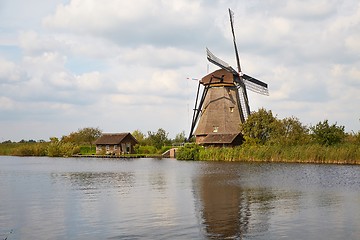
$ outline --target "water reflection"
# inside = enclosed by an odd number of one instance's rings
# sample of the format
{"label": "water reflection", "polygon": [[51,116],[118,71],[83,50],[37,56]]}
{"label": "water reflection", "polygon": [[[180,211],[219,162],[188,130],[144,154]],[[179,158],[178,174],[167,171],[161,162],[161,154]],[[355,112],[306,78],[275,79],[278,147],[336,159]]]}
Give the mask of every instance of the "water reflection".
{"label": "water reflection", "polygon": [[150,173],[149,176],[149,182],[153,189],[161,192],[165,192],[167,187],[167,178],[165,174],[163,173],[156,172],[154,173]]}
{"label": "water reflection", "polygon": [[[274,214],[274,208],[280,207],[284,207],[284,212],[291,213],[298,209],[301,196],[300,192],[281,190],[277,190],[270,187],[264,187],[264,184],[248,184],[251,180],[249,173],[255,174],[254,166],[248,165],[238,166],[223,166],[219,171],[218,164],[208,164],[202,170],[202,174],[200,174],[196,180],[197,184],[193,185],[198,188],[194,190],[195,196],[199,201],[198,208],[200,209],[202,221],[205,227],[206,235],[212,239],[243,239],[247,236],[258,237],[264,237],[269,231],[271,218]],[[255,175],[258,182],[267,182],[268,174],[263,175],[259,173]]]}
{"label": "water reflection", "polygon": [[108,189],[117,189],[120,193],[124,194],[128,193],[130,189],[134,186],[135,180],[134,173],[128,172],[71,172],[69,173],[52,173],[51,175],[55,183],[59,182],[59,183],[63,184],[69,182],[71,186],[75,189],[82,191],[86,193],[90,193],[97,190],[102,191]]}
{"label": "water reflection", "polygon": [[199,189],[193,191],[198,194],[203,221],[206,233],[208,237],[216,239],[233,238],[242,239],[244,235],[248,232],[251,225],[252,214],[256,214],[251,209],[251,204],[260,204],[261,211],[261,215],[264,216],[261,222],[255,223],[266,231],[267,227],[267,220],[270,208],[267,206],[269,201],[256,201],[257,198],[270,199],[274,197],[269,193],[261,193],[248,189],[242,188],[242,187],[233,183],[240,177],[234,172],[223,174],[212,174],[217,171],[211,168],[216,168],[216,165],[208,165],[203,174],[199,176],[197,185]]}
{"label": "water reflection", "polygon": [[[342,167],[311,165],[253,164],[240,164],[208,163],[203,166],[194,183],[194,194],[197,201],[197,208],[207,237],[211,239],[277,239],[282,238],[295,239],[300,236],[304,238],[327,239],[334,237],[338,239],[342,236],[357,236],[357,232],[350,232],[345,229],[357,229],[358,222],[350,222],[346,216],[351,216],[349,209],[345,207],[350,202],[356,203],[356,199],[349,200],[351,195],[349,189],[359,189],[358,178],[360,171],[352,169],[351,174],[348,174],[350,167]],[[358,205],[352,205],[352,209],[359,209]],[[326,219],[326,225],[321,221]]]}

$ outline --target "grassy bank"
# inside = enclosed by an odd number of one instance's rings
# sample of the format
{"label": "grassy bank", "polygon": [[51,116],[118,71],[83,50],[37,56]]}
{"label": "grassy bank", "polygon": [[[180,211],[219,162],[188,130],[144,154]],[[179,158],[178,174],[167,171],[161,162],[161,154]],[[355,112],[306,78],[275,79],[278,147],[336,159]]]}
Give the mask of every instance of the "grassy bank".
{"label": "grassy bank", "polygon": [[40,156],[61,157],[66,157],[71,156],[74,154],[79,153],[80,147],[70,143],[63,143],[59,142],[42,142],[10,143],[0,143],[0,155],[15,156]]}
{"label": "grassy bank", "polygon": [[[355,143],[344,143],[330,146],[326,146],[318,144],[294,145],[244,145],[232,148],[215,148],[211,147],[205,148],[194,144],[190,144],[180,148],[177,154],[177,159],[182,160],[217,161],[276,162],[309,163],[322,163],[345,164],[360,164],[360,145]],[[43,142],[41,143],[4,143],[0,144],[0,155],[25,156],[71,156],[75,154],[88,155],[95,155],[95,147],[85,146],[78,147],[71,144],[61,144],[58,142]],[[138,151],[136,156],[157,157],[162,155],[156,152],[142,152]]]}
{"label": "grassy bank", "polygon": [[22,156],[46,156],[47,154],[47,150],[49,145],[50,144],[45,142],[39,143],[33,142],[35,143],[4,143],[0,144],[0,155]]}
{"label": "grassy bank", "polygon": [[237,161],[276,162],[309,163],[322,163],[345,164],[360,164],[360,147],[356,144],[345,144],[330,146],[326,146],[315,144],[308,145],[283,146],[277,145],[245,145],[232,148],[215,148],[211,147],[207,148],[197,147],[189,147],[181,149],[178,155],[178,159],[188,160],[192,159],[204,161]]}
{"label": "grassy bank", "polygon": [[[0,155],[7,156],[40,156],[59,157],[82,156],[92,156],[96,155],[96,147],[88,145],[82,145],[80,146],[72,143],[59,141],[52,141],[50,142],[43,142],[9,143],[0,143]],[[155,147],[151,146],[136,146],[135,150],[135,154],[126,154],[126,157],[151,157],[158,158],[162,156],[162,153],[171,148],[173,146],[165,146],[160,149],[156,149]]]}

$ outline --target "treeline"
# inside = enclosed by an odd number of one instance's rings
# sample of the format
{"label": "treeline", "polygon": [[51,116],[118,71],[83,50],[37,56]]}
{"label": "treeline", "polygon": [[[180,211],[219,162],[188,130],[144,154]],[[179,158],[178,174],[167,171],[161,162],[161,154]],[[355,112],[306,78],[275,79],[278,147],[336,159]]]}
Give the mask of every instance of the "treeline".
{"label": "treeline", "polygon": [[[77,154],[88,155],[92,155],[96,153],[96,149],[94,143],[97,138],[101,136],[102,132],[103,131],[98,128],[87,127],[63,136],[60,139],[56,137],[52,137],[47,141],[41,140],[37,141],[33,140],[22,140],[18,142],[5,141],[0,144],[0,155],[31,156],[68,157]],[[156,132],[148,131],[147,134],[143,133],[139,130],[136,130],[131,134],[138,140],[139,144],[135,146],[135,150],[136,154],[159,155],[169,149],[174,145],[182,145],[186,139],[184,131],[176,135],[175,139],[170,139],[167,132],[160,127]]]}
{"label": "treeline", "polygon": [[59,139],[56,137],[51,137],[49,141],[39,140],[41,141],[28,140],[30,141],[22,140],[16,143],[9,141],[5,141],[0,144],[0,155],[28,156],[39,156],[62,157],[67,157],[85,151],[91,152],[91,149],[93,149],[93,143],[103,132],[98,128],[87,127],[63,136]]}
{"label": "treeline", "polygon": [[307,126],[303,124],[295,117],[291,117],[283,119],[278,119],[271,111],[261,108],[257,112],[253,112],[244,124],[239,125],[244,137],[244,143],[240,146],[232,148],[215,148],[211,147],[205,148],[193,144],[187,145],[179,150],[177,157],[179,159],[188,160],[192,159],[196,160],[233,161],[267,161],[290,162],[333,163],[339,163],[360,164],[360,132],[356,133],[345,133],[345,127],[335,123],[331,124],[326,120],[318,122],[315,126]]}
{"label": "treeline", "polygon": [[148,131],[147,134],[143,133],[139,130],[135,130],[132,134],[137,140],[140,143],[135,146],[135,152],[138,154],[161,154],[174,146],[181,146],[186,140],[185,133],[184,131],[176,135],[174,139],[168,138],[168,132],[161,128],[159,128],[156,132]]}

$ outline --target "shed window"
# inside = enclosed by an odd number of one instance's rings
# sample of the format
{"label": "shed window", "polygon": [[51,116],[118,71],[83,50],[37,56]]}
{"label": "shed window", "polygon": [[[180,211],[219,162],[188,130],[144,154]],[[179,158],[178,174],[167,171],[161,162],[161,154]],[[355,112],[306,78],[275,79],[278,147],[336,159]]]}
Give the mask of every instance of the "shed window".
{"label": "shed window", "polygon": [[114,150],[117,150],[117,145],[114,145]]}
{"label": "shed window", "polygon": [[110,149],[109,145],[106,145],[106,150],[109,150]]}

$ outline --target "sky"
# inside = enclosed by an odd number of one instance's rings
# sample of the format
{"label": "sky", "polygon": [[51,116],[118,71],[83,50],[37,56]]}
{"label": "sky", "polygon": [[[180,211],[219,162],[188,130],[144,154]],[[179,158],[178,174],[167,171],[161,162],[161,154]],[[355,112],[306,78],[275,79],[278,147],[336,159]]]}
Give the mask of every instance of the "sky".
{"label": "sky", "polygon": [[268,83],[270,95],[266,96],[248,92],[251,111],[263,108],[272,111],[278,118],[297,117],[304,125],[313,126],[324,120],[344,126],[347,132],[358,132],[360,128],[360,6],[359,0],[268,0],[239,1],[235,0],[105,0],[101,1],[89,0],[0,0],[0,141],[41,140],[47,140],[51,137],[60,137],[85,127],[98,127],[104,132],[132,132],[137,129],[144,133],[162,128],[173,138],[183,131],[189,134],[198,81],[190,79],[198,79],[218,68],[206,60],[206,47],[223,60],[236,67],[235,59],[228,13],[228,7],[234,12],[234,23],[242,70],[247,74]]}

